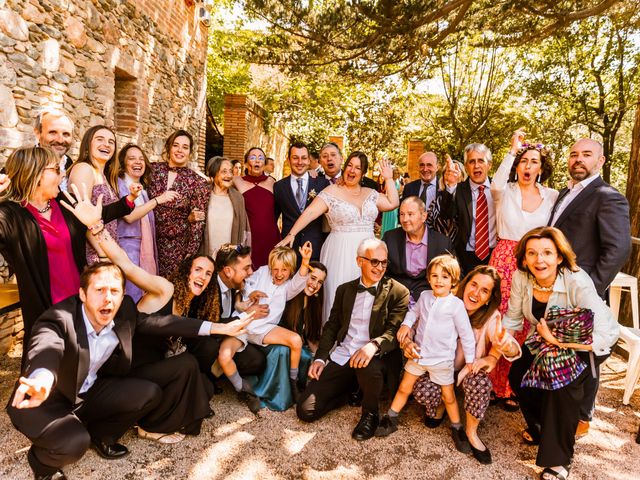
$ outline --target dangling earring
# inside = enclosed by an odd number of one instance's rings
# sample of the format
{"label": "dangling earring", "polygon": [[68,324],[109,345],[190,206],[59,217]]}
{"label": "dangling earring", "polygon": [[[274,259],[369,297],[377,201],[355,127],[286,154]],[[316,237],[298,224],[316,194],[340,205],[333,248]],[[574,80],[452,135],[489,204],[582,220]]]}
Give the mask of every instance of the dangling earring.
{"label": "dangling earring", "polygon": [[517,181],[518,180],[518,176],[517,171],[514,176],[514,181]]}
{"label": "dangling earring", "polygon": [[537,178],[537,183],[541,183],[541,175],[540,172]]}

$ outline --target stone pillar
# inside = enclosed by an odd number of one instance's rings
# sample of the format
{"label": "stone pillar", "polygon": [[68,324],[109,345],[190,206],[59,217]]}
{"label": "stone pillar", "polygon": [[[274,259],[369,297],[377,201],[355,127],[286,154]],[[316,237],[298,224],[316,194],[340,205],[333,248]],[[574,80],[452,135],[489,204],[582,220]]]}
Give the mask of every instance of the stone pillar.
{"label": "stone pillar", "polygon": [[407,172],[408,172],[412,181],[419,178],[418,161],[419,157],[425,152],[425,146],[423,141],[415,140],[410,140],[408,143]]}
{"label": "stone pillar", "polygon": [[238,160],[243,162],[248,133],[248,117],[249,113],[248,104],[249,98],[245,95],[229,94],[225,96],[224,119],[224,134],[223,155],[232,160]]}

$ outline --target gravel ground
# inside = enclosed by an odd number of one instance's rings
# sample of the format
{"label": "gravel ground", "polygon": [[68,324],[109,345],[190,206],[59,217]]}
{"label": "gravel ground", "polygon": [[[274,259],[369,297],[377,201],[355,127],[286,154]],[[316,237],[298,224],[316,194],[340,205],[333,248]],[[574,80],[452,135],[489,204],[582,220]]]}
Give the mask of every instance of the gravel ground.
{"label": "gravel ground", "polygon": [[[123,479],[277,479],[302,478],[307,480],[326,479],[477,479],[536,479],[541,471],[535,465],[536,448],[523,445],[518,434],[524,425],[519,413],[508,413],[497,407],[490,408],[480,430],[480,436],[492,451],[494,463],[483,467],[471,457],[459,453],[454,449],[446,422],[439,429],[429,430],[421,424],[421,411],[417,405],[408,405],[402,418],[400,430],[388,438],[357,442],[351,439],[350,434],[359,417],[359,408],[345,407],[330,414],[315,424],[305,424],[297,420],[293,410],[281,413],[264,410],[256,417],[236,401],[229,385],[224,385],[226,392],[213,398],[214,417],[204,422],[201,434],[174,445],[162,445],[137,438],[131,430],[121,440],[132,452],[127,458],[115,461],[104,460],[91,450],[78,463],[64,468],[68,478]],[[626,365],[622,359],[614,356],[603,367],[596,415],[589,435],[578,441],[574,463],[570,478],[636,480],[640,471],[640,447],[634,441],[640,420],[640,389],[636,390],[629,406],[622,406],[622,385]],[[0,415],[0,478],[16,480],[32,478],[26,459],[29,441],[14,429],[4,411]],[[0,359],[0,401],[6,404],[18,373],[19,358],[4,355]]]}

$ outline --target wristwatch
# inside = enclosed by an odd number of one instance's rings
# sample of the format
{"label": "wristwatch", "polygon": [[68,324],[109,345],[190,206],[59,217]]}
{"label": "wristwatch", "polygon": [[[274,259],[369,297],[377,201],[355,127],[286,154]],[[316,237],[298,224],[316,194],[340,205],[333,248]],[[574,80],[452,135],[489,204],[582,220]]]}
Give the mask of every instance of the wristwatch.
{"label": "wristwatch", "polygon": [[381,349],[381,347],[379,342],[377,339],[373,339],[369,342],[375,345],[377,349],[376,354],[377,355],[380,353]]}

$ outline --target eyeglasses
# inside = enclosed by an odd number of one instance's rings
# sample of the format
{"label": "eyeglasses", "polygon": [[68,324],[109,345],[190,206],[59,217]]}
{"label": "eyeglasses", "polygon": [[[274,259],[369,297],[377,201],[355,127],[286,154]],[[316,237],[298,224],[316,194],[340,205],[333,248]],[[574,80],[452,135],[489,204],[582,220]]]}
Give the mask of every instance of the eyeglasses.
{"label": "eyeglasses", "polygon": [[386,269],[388,264],[388,260],[371,259],[371,258],[360,256],[360,258],[364,259],[370,262],[371,266],[375,268],[379,267],[380,266],[385,269]]}
{"label": "eyeglasses", "polygon": [[265,157],[261,155],[259,156],[254,155],[250,155],[248,158],[248,160],[259,160],[264,162],[265,161]]}
{"label": "eyeglasses", "polygon": [[61,174],[61,169],[60,165],[56,165],[58,166],[50,167],[46,167],[42,170],[54,170],[58,176],[59,175]]}

